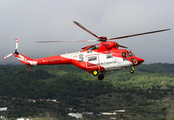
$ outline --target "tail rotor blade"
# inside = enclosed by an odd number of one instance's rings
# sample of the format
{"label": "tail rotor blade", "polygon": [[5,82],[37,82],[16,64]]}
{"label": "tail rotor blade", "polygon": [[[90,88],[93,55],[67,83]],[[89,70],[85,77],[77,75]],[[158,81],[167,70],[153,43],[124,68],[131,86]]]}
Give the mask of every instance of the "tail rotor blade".
{"label": "tail rotor blade", "polygon": [[4,56],[4,60],[5,60],[13,55],[12,53],[10,54],[5,57]]}
{"label": "tail rotor blade", "polygon": [[16,48],[15,48],[17,51],[18,47],[18,39],[15,39],[16,44]]}

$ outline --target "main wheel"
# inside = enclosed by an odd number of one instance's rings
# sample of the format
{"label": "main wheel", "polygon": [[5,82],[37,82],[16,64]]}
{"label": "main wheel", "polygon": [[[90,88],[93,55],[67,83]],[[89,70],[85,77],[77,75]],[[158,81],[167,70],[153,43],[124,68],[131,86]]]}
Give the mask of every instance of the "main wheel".
{"label": "main wheel", "polygon": [[130,73],[133,74],[134,72],[134,70],[130,70]]}
{"label": "main wheel", "polygon": [[99,72],[96,70],[95,70],[91,73],[95,76],[97,76]]}
{"label": "main wheel", "polygon": [[99,80],[103,80],[104,79],[104,75],[102,74],[101,73],[98,77]]}

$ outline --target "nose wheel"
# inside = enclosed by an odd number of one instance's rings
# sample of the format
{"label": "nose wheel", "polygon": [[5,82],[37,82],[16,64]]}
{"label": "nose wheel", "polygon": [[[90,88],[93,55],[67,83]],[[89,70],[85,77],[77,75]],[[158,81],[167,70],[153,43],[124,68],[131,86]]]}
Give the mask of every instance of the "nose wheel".
{"label": "nose wheel", "polygon": [[130,71],[131,74],[135,73],[134,72],[134,67],[132,65],[132,69]]}

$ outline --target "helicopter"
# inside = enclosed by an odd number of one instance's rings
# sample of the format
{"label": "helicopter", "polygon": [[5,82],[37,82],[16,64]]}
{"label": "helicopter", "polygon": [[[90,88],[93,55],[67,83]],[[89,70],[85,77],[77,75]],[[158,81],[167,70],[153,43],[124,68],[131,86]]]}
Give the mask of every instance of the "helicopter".
{"label": "helicopter", "polygon": [[[104,78],[105,73],[109,71],[115,71],[127,68],[131,68],[129,73],[133,74],[134,72],[134,66],[137,66],[144,62],[144,59],[135,56],[131,50],[126,50],[129,48],[128,47],[121,45],[114,41],[113,40],[121,39],[131,37],[148,34],[166,31],[170,30],[171,29],[166,29],[154,31],[135,34],[119,37],[111,38],[103,37],[98,37],[98,36],[87,29],[79,23],[75,21],[73,21],[75,24],[84,30],[92,35],[98,39],[94,40],[85,40],[65,41],[36,41],[36,43],[48,43],[53,42],[51,43],[58,42],[87,42],[91,41],[96,42],[100,42],[99,44],[95,44],[84,47],[83,47],[81,51],[77,52],[59,55],[47,57],[43,58],[33,59],[22,54],[17,51],[18,47],[18,39],[15,39],[16,43],[15,53],[10,53],[10,54],[3,58],[5,60],[13,55],[20,61],[25,65],[28,66],[28,73],[34,65],[57,65],[68,64],[72,64],[81,69],[86,71],[91,74],[98,77],[99,80],[103,80]],[[119,49],[119,48],[123,48],[124,49]]]}

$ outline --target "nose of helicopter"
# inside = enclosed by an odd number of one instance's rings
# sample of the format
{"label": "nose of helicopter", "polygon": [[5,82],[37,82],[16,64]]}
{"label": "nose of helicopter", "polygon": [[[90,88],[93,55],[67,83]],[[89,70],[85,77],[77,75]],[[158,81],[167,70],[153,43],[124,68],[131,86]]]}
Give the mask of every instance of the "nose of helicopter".
{"label": "nose of helicopter", "polygon": [[140,58],[137,57],[136,60],[137,58],[138,65],[139,65],[144,62],[144,59]]}

